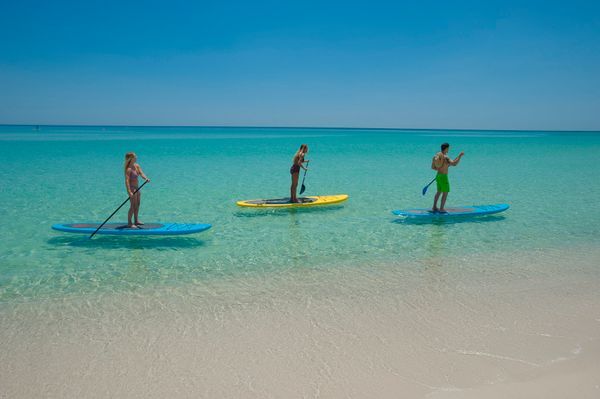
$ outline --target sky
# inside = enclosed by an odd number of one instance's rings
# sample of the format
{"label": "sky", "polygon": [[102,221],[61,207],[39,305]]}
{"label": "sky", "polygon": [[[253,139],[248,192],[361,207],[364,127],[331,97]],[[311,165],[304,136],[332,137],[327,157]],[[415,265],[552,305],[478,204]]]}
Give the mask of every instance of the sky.
{"label": "sky", "polygon": [[0,1],[0,124],[164,125],[223,126],[281,126],[549,130],[600,130],[600,1],[357,1],[144,1]]}

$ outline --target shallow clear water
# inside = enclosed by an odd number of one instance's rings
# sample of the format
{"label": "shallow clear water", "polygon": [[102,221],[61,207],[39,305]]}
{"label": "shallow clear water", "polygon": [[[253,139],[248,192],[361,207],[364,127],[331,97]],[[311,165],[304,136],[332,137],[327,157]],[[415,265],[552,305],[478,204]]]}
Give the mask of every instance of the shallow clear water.
{"label": "shallow clear water", "polygon": [[[31,298],[58,297],[75,293],[128,292],[160,286],[176,286],[192,282],[228,278],[241,281],[244,276],[296,272],[303,268],[326,269],[353,265],[368,269],[389,261],[409,262],[445,256],[498,253],[591,245],[600,243],[600,220],[595,203],[600,195],[600,185],[595,166],[600,160],[600,133],[588,133],[322,129],[85,127],[26,127],[0,126],[0,215],[4,223],[0,233],[0,301],[7,302]],[[122,165],[126,151],[136,151],[142,168],[153,181],[143,189],[141,219],[145,221],[198,222],[214,224],[212,231],[184,237],[97,237],[93,239],[51,231],[51,223],[104,220],[125,198]],[[423,198],[421,188],[432,179],[431,158],[444,140],[451,143],[451,157],[465,150],[465,157],[458,167],[451,169],[449,205],[509,203],[512,209],[500,215],[451,223],[415,224],[401,222],[389,212],[394,209],[431,206],[434,188]],[[300,210],[258,210],[237,208],[235,200],[288,196],[291,158],[301,142],[310,145],[310,170],[306,179],[307,195],[350,194],[350,200],[338,206]],[[127,219],[125,206],[113,221]]]}

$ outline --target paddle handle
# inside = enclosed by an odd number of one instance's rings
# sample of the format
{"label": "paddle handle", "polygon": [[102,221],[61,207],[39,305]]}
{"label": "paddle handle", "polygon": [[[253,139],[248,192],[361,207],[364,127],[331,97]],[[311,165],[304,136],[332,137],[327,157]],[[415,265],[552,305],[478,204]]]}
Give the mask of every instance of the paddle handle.
{"label": "paddle handle", "polygon": [[[130,201],[130,197],[128,195],[128,198],[110,215],[89,237],[91,239],[116,213],[129,201]],[[148,180],[147,180],[133,192],[133,196],[134,195],[147,183],[148,183]]]}

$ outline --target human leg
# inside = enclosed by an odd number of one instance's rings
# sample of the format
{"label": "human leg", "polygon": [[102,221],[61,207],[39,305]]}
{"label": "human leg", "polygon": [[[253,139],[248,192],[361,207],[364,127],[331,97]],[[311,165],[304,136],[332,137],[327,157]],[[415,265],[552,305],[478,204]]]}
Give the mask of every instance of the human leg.
{"label": "human leg", "polygon": [[[450,189],[448,175],[446,174],[439,173],[436,177],[436,181],[438,193],[437,196],[442,195],[441,204],[439,211],[441,212],[445,212],[445,205],[448,193],[449,193]],[[437,197],[436,202],[437,204]]]}
{"label": "human leg", "polygon": [[441,203],[440,212],[445,212],[445,204],[447,199],[448,193],[449,192],[443,192],[442,195]]}
{"label": "human leg", "polygon": [[138,217],[141,199],[141,193],[138,191],[134,196],[133,200],[134,204],[134,224],[136,225],[140,224]]}
{"label": "human leg", "polygon": [[135,215],[135,224],[138,225],[143,225],[144,223],[140,221],[139,222],[138,215],[141,203],[141,192],[138,191],[137,196],[137,205]]}
{"label": "human leg", "polygon": [[300,173],[295,173],[291,175],[292,177],[292,181],[290,191],[290,198],[291,202],[298,202],[296,193],[297,189],[299,174]]}
{"label": "human leg", "polygon": [[130,199],[130,206],[128,212],[128,226],[130,227],[134,226],[132,222],[132,217],[134,213],[134,204],[132,199]]}
{"label": "human leg", "polygon": [[437,191],[434,197],[434,201],[432,210],[433,212],[437,212],[438,210],[437,203],[441,193],[440,191]]}

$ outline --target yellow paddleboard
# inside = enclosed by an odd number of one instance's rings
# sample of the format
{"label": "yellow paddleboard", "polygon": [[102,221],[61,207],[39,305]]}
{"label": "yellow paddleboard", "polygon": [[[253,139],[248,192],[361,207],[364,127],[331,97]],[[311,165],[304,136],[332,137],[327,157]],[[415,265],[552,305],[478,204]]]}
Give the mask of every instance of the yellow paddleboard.
{"label": "yellow paddleboard", "polygon": [[291,203],[289,198],[263,199],[238,201],[235,203],[239,206],[245,207],[266,208],[293,208],[317,206],[335,204],[348,200],[348,195],[344,194],[339,195],[315,196],[298,197],[299,203]]}

